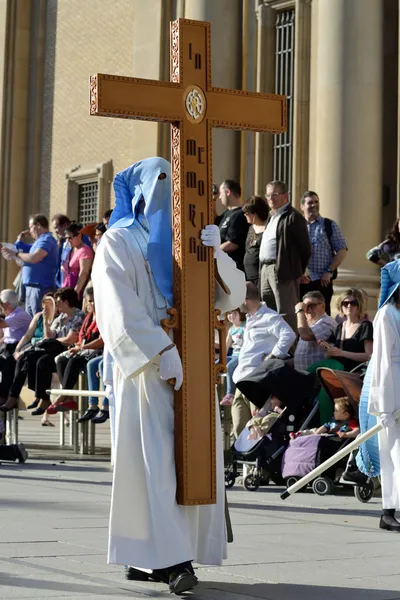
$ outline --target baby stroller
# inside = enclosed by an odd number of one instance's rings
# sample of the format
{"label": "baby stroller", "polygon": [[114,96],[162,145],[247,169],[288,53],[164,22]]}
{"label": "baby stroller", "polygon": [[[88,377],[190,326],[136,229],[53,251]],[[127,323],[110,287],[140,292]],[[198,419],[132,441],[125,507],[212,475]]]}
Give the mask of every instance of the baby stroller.
{"label": "baby stroller", "polygon": [[[352,440],[342,440],[333,434],[326,436],[309,436],[297,439],[286,451],[283,461],[283,475],[288,488],[304,475],[348,444]],[[354,411],[354,415],[358,416],[358,407],[362,386],[362,376],[357,372],[336,371],[325,367],[317,370],[317,375],[333,405],[335,399],[345,396],[349,399]],[[374,495],[374,483],[371,479],[359,473],[359,483],[344,480],[342,475],[346,468],[347,457],[312,482],[312,490],[317,494],[323,496],[334,492],[335,487],[350,485],[354,487],[354,492],[357,499],[362,502],[368,502]]]}
{"label": "baby stroller", "polygon": [[[243,465],[245,470],[250,469],[243,479],[243,487],[249,491],[255,491],[262,485],[267,485],[271,481],[279,485],[283,484],[281,464],[283,454],[290,441],[290,433],[302,427],[312,426],[318,414],[318,405],[316,398],[320,387],[316,376],[310,373],[297,371],[282,360],[276,359],[268,359],[252,372],[248,378],[237,383],[238,388],[250,402],[260,409],[264,406],[267,399],[272,395],[278,397],[285,407],[267,434],[256,440],[250,440],[245,448],[239,444],[239,438],[232,447],[230,453],[230,462],[225,469],[225,485],[228,489],[233,486],[239,473],[239,465]],[[245,429],[241,436],[248,437]]]}

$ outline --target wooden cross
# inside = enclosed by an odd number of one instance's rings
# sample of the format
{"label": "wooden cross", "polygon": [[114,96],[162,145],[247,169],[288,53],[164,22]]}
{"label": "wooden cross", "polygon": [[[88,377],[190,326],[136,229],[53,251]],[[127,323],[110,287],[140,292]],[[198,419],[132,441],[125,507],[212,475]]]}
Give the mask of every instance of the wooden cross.
{"label": "wooden cross", "polygon": [[[164,122],[169,122],[172,127],[172,166],[174,289],[174,310],[167,325],[174,328],[174,339],[181,355],[184,372],[184,382],[180,391],[175,394],[175,455],[177,478],[177,502],[185,505],[216,503],[215,384],[220,373],[225,370],[225,326],[218,321],[214,307],[215,270],[212,250],[203,246],[200,241],[200,231],[205,225],[214,221],[214,205],[212,193],[212,127],[220,127],[230,129],[279,133],[286,130],[286,99],[282,96],[217,88],[211,86],[211,35],[209,23],[180,19],[171,23],[171,81],[167,82],[101,74],[92,76],[90,82],[90,114],[95,115]],[[215,366],[214,332],[217,327],[220,333],[221,360]]]}

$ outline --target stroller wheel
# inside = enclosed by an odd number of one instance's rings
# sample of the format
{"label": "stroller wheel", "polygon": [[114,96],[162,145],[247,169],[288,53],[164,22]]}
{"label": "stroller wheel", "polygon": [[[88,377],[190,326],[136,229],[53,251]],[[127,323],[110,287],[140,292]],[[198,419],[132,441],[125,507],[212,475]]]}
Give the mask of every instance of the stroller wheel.
{"label": "stroller wheel", "polygon": [[363,503],[367,503],[373,497],[375,489],[373,481],[369,480],[364,484],[359,486],[355,486],[354,491],[355,496],[359,501]]}
{"label": "stroller wheel", "polygon": [[299,479],[299,478],[295,476],[291,476],[287,478],[285,484],[286,482],[286,487],[288,488],[295,484]]}
{"label": "stroller wheel", "polygon": [[235,483],[236,479],[234,474],[232,473],[234,472],[226,472],[225,475],[225,488],[229,489],[233,487]]}
{"label": "stroller wheel", "polygon": [[251,492],[257,491],[260,485],[260,477],[256,475],[251,473],[252,474],[249,474],[244,478],[243,483],[244,488],[248,491],[253,491]]}
{"label": "stroller wheel", "polygon": [[318,495],[323,496],[332,494],[333,490],[333,485],[331,480],[325,477],[318,477],[313,481],[312,488],[314,493]]}

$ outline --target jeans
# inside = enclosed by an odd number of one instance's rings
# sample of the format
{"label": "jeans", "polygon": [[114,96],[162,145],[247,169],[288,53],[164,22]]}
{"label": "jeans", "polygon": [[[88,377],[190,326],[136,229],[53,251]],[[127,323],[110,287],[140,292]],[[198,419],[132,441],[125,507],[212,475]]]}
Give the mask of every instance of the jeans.
{"label": "jeans", "polygon": [[32,287],[29,284],[25,286],[26,291],[25,304],[25,309],[28,314],[32,317],[43,309],[41,303],[44,295],[49,292],[54,291],[53,288],[42,288],[41,286],[35,287],[37,286]]}
{"label": "jeans", "polygon": [[[99,370],[102,379],[103,367],[103,356],[97,356],[89,361],[87,364],[87,372],[89,391],[99,391],[100,384],[100,380],[96,374]],[[91,396],[89,399],[89,406],[98,406],[98,398],[95,396]],[[104,410],[108,410],[109,403],[107,398],[103,398],[102,405]]]}
{"label": "jeans", "polygon": [[227,357],[227,394],[234,394],[236,389],[236,385],[234,383],[232,378],[234,371],[236,368],[238,364],[238,355],[232,355]]}

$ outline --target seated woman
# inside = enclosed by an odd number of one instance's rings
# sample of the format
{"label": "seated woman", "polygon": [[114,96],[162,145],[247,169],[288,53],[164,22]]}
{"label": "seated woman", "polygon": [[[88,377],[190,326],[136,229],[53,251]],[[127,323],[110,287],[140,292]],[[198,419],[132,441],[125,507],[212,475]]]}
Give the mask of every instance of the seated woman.
{"label": "seated woman", "polygon": [[51,325],[54,317],[54,311],[52,308],[54,294],[48,293],[42,298],[42,311],[38,312],[32,319],[26,334],[20,340],[15,348],[14,357],[16,361],[19,359],[23,352],[28,351],[44,338],[44,321],[43,313],[44,311],[48,316]]}
{"label": "seated woman", "polygon": [[28,388],[35,390],[35,401],[29,406],[36,409],[31,414],[36,415],[43,415],[51,403],[46,390],[51,386],[52,374],[55,370],[55,357],[78,340],[78,334],[85,316],[83,312],[77,307],[78,301],[77,293],[72,288],[63,288],[54,294],[55,305],[59,315],[51,322],[48,306],[45,304],[42,314],[43,320],[44,337],[32,348],[21,354],[17,361],[14,378],[7,402],[0,409],[6,411],[13,409],[17,404],[20,393],[27,377],[28,377]]}
{"label": "seated woman", "polygon": [[80,301],[82,298],[84,289],[89,280],[94,257],[92,248],[83,242],[83,237],[80,231],[80,226],[76,224],[72,224],[65,230],[65,238],[68,242],[71,248],[61,268],[63,275],[63,287],[71,287],[77,292]]}
{"label": "seated woman", "polygon": [[[57,372],[63,389],[71,389],[76,385],[81,371],[86,368],[89,361],[102,354],[104,344],[99,332],[96,321],[94,302],[93,288],[87,288],[85,292],[85,302],[88,307],[88,313],[80,329],[77,343],[71,348],[57,356],[55,360]],[[75,400],[68,396],[60,395],[47,411],[49,415],[62,410],[77,410],[78,406]]]}
{"label": "seated woman", "polygon": [[[339,324],[335,333],[326,341],[319,341],[320,345],[326,350],[326,359],[313,364],[307,369],[314,374],[319,367],[326,367],[338,370],[350,371],[362,363],[367,362],[372,355],[373,337],[373,328],[372,323],[364,319],[365,311],[365,297],[362,291],[356,288],[349,288],[338,297],[337,308],[346,320]],[[325,422],[331,417],[332,403],[322,388],[319,394],[321,424]]]}

